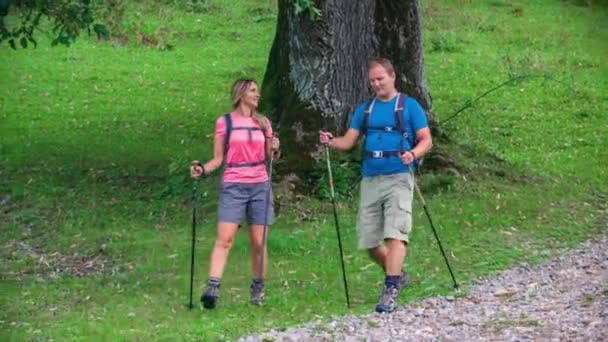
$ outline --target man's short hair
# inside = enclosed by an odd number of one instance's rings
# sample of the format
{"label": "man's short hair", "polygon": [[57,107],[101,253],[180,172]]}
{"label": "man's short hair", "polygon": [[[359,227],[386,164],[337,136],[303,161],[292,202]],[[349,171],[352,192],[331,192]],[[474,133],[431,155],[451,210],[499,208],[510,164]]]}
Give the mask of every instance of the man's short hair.
{"label": "man's short hair", "polygon": [[390,74],[395,74],[395,70],[393,65],[391,61],[389,59],[385,58],[377,58],[370,60],[368,63],[368,70],[369,70],[376,66],[381,66]]}

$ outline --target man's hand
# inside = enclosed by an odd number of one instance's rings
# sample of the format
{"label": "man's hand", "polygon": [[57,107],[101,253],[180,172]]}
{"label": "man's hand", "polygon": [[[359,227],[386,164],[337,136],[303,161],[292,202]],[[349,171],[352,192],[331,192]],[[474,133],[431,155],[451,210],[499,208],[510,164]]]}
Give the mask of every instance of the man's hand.
{"label": "man's hand", "polygon": [[329,145],[330,142],[334,137],[332,133],[325,131],[319,131],[320,137],[320,143],[325,145]]}
{"label": "man's hand", "polygon": [[416,157],[413,151],[410,150],[405,152],[400,155],[400,158],[403,164],[405,165],[413,163],[416,159]]}

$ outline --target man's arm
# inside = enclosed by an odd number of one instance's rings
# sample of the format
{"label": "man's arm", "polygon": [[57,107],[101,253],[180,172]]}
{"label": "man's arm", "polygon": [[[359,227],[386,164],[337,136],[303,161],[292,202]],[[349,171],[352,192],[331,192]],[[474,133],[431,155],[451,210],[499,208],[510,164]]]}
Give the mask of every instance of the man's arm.
{"label": "man's arm", "polygon": [[411,123],[416,135],[416,145],[409,151],[402,154],[401,159],[404,164],[409,164],[415,160],[423,158],[424,155],[429,152],[432,147],[432,138],[430,129],[428,125],[428,119],[423,109],[417,101],[413,98],[407,98],[407,109],[410,114]]}
{"label": "man's arm", "polygon": [[425,127],[416,131],[416,137],[418,142],[415,147],[411,151],[415,154],[415,158],[418,159],[422,158],[423,156],[431,150],[432,146],[432,139],[431,132],[429,127]]}
{"label": "man's arm", "polygon": [[412,149],[403,153],[400,158],[403,163],[407,165],[413,162],[417,159],[421,159],[432,147],[432,139],[430,129],[429,127],[425,127],[416,131],[417,142],[416,146]]}
{"label": "man's arm", "polygon": [[358,130],[351,128],[350,127],[344,136],[338,137],[334,137],[331,133],[323,131],[320,132],[320,138],[321,142],[334,149],[342,151],[348,151],[352,149],[355,145],[360,134]]}

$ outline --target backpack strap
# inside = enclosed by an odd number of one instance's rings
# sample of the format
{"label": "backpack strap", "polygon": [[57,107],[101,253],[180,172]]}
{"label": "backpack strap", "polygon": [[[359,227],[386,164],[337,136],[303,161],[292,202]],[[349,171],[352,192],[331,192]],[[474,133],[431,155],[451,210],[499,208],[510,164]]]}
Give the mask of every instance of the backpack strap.
{"label": "backpack strap", "polygon": [[363,119],[360,132],[364,135],[363,142],[363,150],[362,148],[364,158],[366,157],[365,146],[366,146],[367,134],[367,129],[368,129],[371,112],[375,103],[376,98],[375,96],[369,100],[368,101],[366,105],[364,110]]}
{"label": "backpack strap", "polygon": [[364,135],[367,135],[367,130],[369,126],[369,121],[371,113],[371,112],[375,103],[376,97],[374,97],[369,100],[368,101],[366,105],[364,110],[364,114],[360,132]]}
{"label": "backpack strap", "polygon": [[[407,95],[403,95],[400,99],[400,103],[396,111],[396,113],[398,109],[400,112],[397,117],[399,121],[399,125],[403,139],[407,140],[409,144],[409,149],[413,149],[417,143],[416,138],[416,132],[414,128],[412,120],[407,120],[406,118],[407,123],[411,125],[411,131],[414,133],[410,136],[405,128],[404,117],[403,113],[408,114],[406,106]],[[418,169],[422,165],[423,159],[418,159],[413,162],[415,169]]]}
{"label": "backpack strap", "polygon": [[226,130],[225,134],[224,149],[224,164],[227,165],[226,160],[227,155],[229,146],[231,132],[232,130],[232,126],[231,113],[228,113],[224,115]]}
{"label": "backpack strap", "polygon": [[[267,129],[265,124],[261,122],[259,123],[259,127],[249,127],[233,126],[231,117],[231,113],[226,113],[224,117],[226,128],[225,138],[224,145],[224,168],[256,166],[267,163],[266,149],[267,149],[268,140],[266,136]],[[232,130],[247,130],[249,133],[251,138],[252,131],[260,130],[264,137],[264,151],[265,159],[260,161],[256,161],[247,163],[227,163],[227,157],[228,151],[230,144],[230,138]]]}
{"label": "backpack strap", "polygon": [[259,125],[264,137],[264,150],[265,162],[267,165],[267,169],[270,162],[270,158],[267,156],[268,146],[268,140],[269,140],[266,133],[267,133],[267,125],[265,124],[269,123],[269,121],[266,117],[262,117],[260,122]]}
{"label": "backpack strap", "polygon": [[395,107],[395,121],[400,132],[401,136],[409,142],[410,148],[413,148],[414,144],[413,138],[407,132],[404,121],[404,112],[406,112],[406,101],[408,97],[407,95],[399,93],[398,96]]}

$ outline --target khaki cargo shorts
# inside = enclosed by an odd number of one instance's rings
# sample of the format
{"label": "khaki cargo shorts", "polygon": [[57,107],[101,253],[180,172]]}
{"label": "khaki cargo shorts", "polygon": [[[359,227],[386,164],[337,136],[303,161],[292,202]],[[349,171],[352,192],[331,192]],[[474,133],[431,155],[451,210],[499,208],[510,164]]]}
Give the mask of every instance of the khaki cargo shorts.
{"label": "khaki cargo shorts", "polygon": [[357,230],[359,239],[358,244],[359,249],[370,249],[381,245],[385,239],[396,239],[408,243],[412,225],[413,176],[409,173],[398,173],[398,174],[364,177],[361,183],[360,194],[360,203],[357,224]]}

